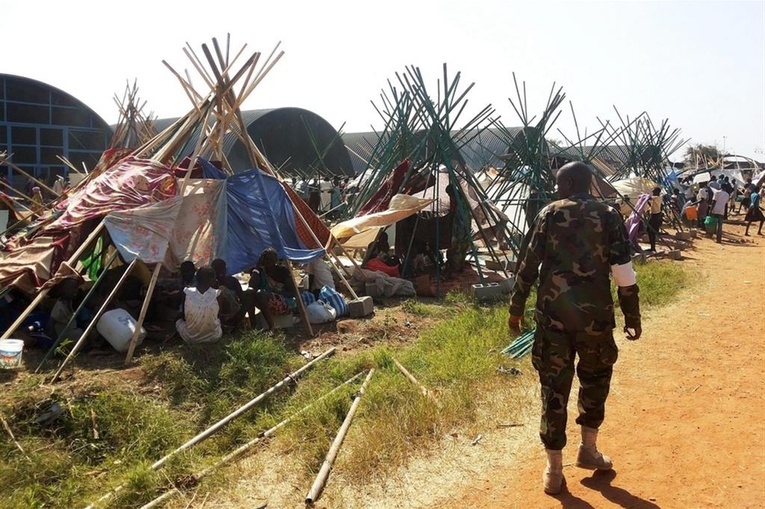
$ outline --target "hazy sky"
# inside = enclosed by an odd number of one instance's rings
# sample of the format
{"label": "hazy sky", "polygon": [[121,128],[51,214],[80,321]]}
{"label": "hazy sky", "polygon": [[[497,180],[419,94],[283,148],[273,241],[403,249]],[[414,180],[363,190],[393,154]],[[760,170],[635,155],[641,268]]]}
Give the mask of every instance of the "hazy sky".
{"label": "hazy sky", "polygon": [[191,106],[176,79],[160,62],[166,59],[176,70],[193,69],[181,50],[187,41],[197,51],[214,36],[223,42],[230,33],[233,51],[247,43],[247,50],[268,54],[280,40],[286,54],[243,106],[245,110],[289,106],[308,108],[345,132],[367,131],[381,122],[370,101],[379,102],[380,90],[408,65],[420,66],[428,83],[435,87],[445,62],[451,75],[461,71],[461,84],[475,83],[467,108],[475,112],[490,103],[507,126],[520,124],[507,98],[515,96],[511,73],[526,82],[531,113],[541,113],[553,82],[563,87],[567,101],[557,128],[574,137],[568,100],[572,102],[580,127],[598,128],[597,118],[619,122],[612,106],[632,118],[645,110],[657,124],[666,119],[693,143],[712,144],[763,161],[765,145],[765,2],[701,1],[671,2],[529,2],[475,0],[447,1],[388,0],[379,2],[327,0],[321,1],[144,1],[117,2],[70,0],[65,2],[0,0],[3,17],[3,42],[0,46],[0,72],[33,78],[62,89],[89,105],[109,123],[115,123],[119,113],[112,97],[123,94],[127,82],[137,79],[141,98],[147,101],[147,108],[159,117],[180,116]]}

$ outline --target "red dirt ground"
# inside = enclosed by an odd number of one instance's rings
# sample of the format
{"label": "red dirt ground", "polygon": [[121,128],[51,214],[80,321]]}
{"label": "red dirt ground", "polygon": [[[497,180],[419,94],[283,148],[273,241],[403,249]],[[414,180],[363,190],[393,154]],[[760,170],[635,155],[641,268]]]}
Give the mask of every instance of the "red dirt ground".
{"label": "red dirt ground", "polygon": [[725,225],[729,233],[720,245],[706,238],[695,240],[693,250],[683,252],[684,263],[693,267],[702,281],[693,291],[682,292],[677,302],[643,316],[643,337],[637,342],[618,341],[620,353],[607,406],[607,417],[600,434],[599,447],[614,460],[614,472],[594,473],[573,467],[579,433],[573,421],[577,413],[574,389],[569,408],[569,444],[564,451],[564,471],[568,487],[561,496],[546,496],[541,489],[541,473],[545,466],[542,445],[498,471],[487,472],[486,479],[466,479],[455,495],[436,502],[432,507],[497,508],[686,508],[709,507],[746,508],[765,507],[765,376],[763,317],[765,309],[765,240],[759,236],[743,237],[743,226]]}

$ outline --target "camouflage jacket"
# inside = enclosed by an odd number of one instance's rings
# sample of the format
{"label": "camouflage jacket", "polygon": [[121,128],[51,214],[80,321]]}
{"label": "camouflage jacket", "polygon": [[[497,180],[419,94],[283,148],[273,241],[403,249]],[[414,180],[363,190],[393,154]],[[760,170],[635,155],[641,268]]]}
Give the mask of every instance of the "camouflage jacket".
{"label": "camouflage jacket", "polygon": [[[610,265],[621,265],[631,262],[629,241],[623,221],[618,212],[588,195],[579,195],[551,203],[541,210],[534,221],[527,237],[511,298],[510,315],[521,316],[532,285],[539,279],[536,308],[536,320],[539,325],[563,331],[603,331],[615,327],[613,301],[610,286]],[[640,319],[637,284],[626,288],[619,288],[619,301],[625,316],[625,324],[630,327],[640,327]]]}

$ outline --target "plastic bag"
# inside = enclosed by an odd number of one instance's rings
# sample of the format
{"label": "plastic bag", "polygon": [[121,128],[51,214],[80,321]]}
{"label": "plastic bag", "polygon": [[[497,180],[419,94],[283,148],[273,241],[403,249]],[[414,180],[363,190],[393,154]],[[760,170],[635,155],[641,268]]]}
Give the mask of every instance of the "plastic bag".
{"label": "plastic bag", "polygon": [[335,309],[323,301],[319,300],[305,307],[308,319],[311,324],[321,324],[333,321],[337,318],[337,313]]}
{"label": "plastic bag", "polygon": [[707,233],[714,233],[717,227],[718,219],[717,217],[711,215],[707,215],[704,221],[704,227]]}
{"label": "plastic bag", "polygon": [[337,317],[349,315],[349,308],[343,296],[336,290],[328,286],[321,287],[319,298],[327,303],[337,311]]}

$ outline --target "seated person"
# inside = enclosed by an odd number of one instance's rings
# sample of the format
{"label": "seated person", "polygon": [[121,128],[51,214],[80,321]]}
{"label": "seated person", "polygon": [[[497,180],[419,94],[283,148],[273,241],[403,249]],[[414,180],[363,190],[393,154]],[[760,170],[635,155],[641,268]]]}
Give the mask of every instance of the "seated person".
{"label": "seated person", "polygon": [[67,278],[56,285],[55,293],[58,297],[53,306],[47,328],[47,333],[51,338],[56,339],[64,333],[64,339],[76,341],[80,338],[85,329],[78,327],[76,319],[67,330],[66,328],[74,314],[75,308],[73,302],[77,294],[79,287],[79,281],[75,278]]}
{"label": "seated person", "polygon": [[221,259],[214,259],[211,265],[214,272],[216,281],[212,285],[221,291],[222,306],[221,313],[221,319],[226,330],[233,330],[240,324],[246,311],[244,304],[244,295],[241,285],[237,279],[227,273],[227,266],[225,261]]}
{"label": "seated person", "polygon": [[177,310],[181,313],[185,295],[182,291],[188,287],[196,287],[196,269],[192,261],[183,261],[179,268],[179,276],[175,278],[159,279],[157,285],[155,292],[154,300],[157,305]]}
{"label": "seated person", "polygon": [[416,277],[425,274],[435,274],[439,268],[443,266],[443,258],[440,252],[434,252],[429,242],[415,239],[410,257],[405,259],[401,273],[401,277]]}
{"label": "seated person", "polygon": [[296,294],[294,282],[288,268],[277,264],[278,254],[274,248],[267,248],[261,254],[257,265],[250,273],[250,279],[248,293],[251,297],[253,305],[261,311],[267,324],[267,330],[272,330],[274,326],[274,316],[290,314],[296,305]]}
{"label": "seated person", "polygon": [[377,256],[377,257],[367,261],[365,268],[368,270],[382,272],[390,276],[399,278],[400,277],[399,265],[388,265],[389,257],[385,251],[380,251]]}
{"label": "seated person", "polygon": [[335,283],[328,264],[321,258],[317,258],[306,266],[306,272],[309,277],[309,286],[308,288],[318,299],[320,290],[325,286],[328,286],[334,289],[335,287]]}
{"label": "seated person", "polygon": [[216,281],[215,273],[211,267],[201,267],[197,273],[197,287],[189,287],[184,289],[184,296],[183,317],[176,322],[176,330],[184,341],[188,343],[197,343],[215,341],[222,337],[221,321],[219,315],[220,309],[221,291],[213,287]]}
{"label": "seated person", "polygon": [[370,260],[376,258],[380,252],[388,253],[390,251],[390,247],[387,233],[384,231],[380,231],[376,239],[368,245],[364,258],[362,262],[362,267]]}

